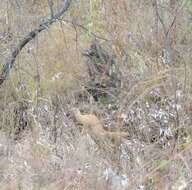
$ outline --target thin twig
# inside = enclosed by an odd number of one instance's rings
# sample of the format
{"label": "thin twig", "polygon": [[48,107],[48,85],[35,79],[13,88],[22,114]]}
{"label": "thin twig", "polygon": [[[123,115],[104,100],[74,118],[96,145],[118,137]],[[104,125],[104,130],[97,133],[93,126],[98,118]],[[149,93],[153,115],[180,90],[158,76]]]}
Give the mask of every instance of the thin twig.
{"label": "thin twig", "polygon": [[50,9],[51,16],[51,20],[54,16],[53,3],[53,1],[51,0],[46,0],[48,1],[48,5]]}

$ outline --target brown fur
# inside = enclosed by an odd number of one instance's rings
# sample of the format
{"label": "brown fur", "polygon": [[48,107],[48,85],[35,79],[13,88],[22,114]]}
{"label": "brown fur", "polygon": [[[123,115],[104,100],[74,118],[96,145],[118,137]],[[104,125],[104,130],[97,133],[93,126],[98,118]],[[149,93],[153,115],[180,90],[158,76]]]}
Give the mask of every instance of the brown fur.
{"label": "brown fur", "polygon": [[124,138],[128,137],[128,133],[124,132],[114,132],[106,131],[103,126],[102,122],[93,114],[84,114],[84,115],[80,113],[80,111],[76,108],[74,108],[73,111],[75,118],[77,121],[78,122],[84,126],[89,128],[94,133],[98,136],[107,137],[111,138],[113,140]]}

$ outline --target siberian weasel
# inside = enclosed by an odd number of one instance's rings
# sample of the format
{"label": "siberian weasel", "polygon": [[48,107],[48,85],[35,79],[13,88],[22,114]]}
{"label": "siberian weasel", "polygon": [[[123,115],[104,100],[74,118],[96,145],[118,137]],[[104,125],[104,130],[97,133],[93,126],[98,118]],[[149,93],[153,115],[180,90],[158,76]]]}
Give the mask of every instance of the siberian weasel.
{"label": "siberian weasel", "polygon": [[73,111],[76,121],[83,125],[84,126],[89,128],[93,131],[92,132],[99,136],[106,137],[108,137],[114,140],[119,140],[119,139],[128,137],[128,133],[124,132],[114,132],[106,131],[103,126],[102,122],[93,114],[81,114],[81,113],[78,108],[74,108]]}

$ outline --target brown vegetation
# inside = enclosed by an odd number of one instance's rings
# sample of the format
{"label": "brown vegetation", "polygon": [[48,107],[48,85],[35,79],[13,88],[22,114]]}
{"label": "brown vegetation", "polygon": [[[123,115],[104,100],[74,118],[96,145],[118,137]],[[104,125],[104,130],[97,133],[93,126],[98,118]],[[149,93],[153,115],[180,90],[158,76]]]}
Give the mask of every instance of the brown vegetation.
{"label": "brown vegetation", "polygon": [[[134,0],[83,0],[79,1],[47,0],[0,0],[0,73],[0,189],[13,190],[38,190],[42,189],[67,190],[125,190],[129,189],[138,190],[159,190],[163,189],[178,190],[191,189],[192,167],[191,157],[192,153],[192,70],[191,64],[192,56],[192,21],[192,1],[174,0]],[[62,5],[67,2],[71,2],[66,10]]]}

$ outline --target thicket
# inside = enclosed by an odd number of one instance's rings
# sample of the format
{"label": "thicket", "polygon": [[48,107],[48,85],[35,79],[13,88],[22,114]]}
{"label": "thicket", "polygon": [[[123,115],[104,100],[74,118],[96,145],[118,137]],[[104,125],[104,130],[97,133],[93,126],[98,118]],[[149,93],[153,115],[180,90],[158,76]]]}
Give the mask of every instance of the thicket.
{"label": "thicket", "polygon": [[[192,0],[186,0],[104,0],[83,0],[79,1],[45,0],[0,0],[0,9],[0,99],[0,189],[90,189],[100,189],[171,189],[176,190],[191,189],[192,165],[191,159],[192,149],[192,69],[191,65],[192,55]],[[129,137],[123,140],[117,151],[113,150],[112,146],[113,142],[102,142],[94,140],[90,134],[79,129],[72,112],[73,107],[80,109],[82,113],[93,113],[100,119],[107,130],[128,132]],[[62,2],[69,3],[69,7],[61,17],[55,19],[54,15],[62,8]],[[17,51],[18,55],[14,57],[14,52],[27,35],[29,42]]]}

